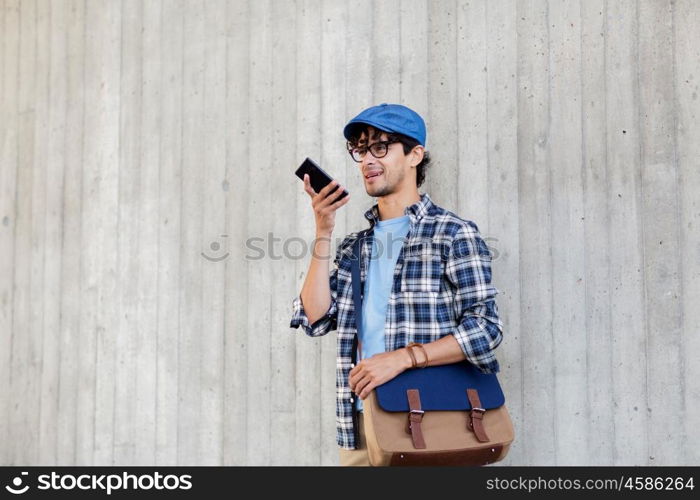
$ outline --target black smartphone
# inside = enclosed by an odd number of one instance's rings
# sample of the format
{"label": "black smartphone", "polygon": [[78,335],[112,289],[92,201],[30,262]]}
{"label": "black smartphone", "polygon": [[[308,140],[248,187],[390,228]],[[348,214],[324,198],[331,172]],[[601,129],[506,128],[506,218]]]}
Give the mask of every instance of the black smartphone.
{"label": "black smartphone", "polygon": [[[324,171],[318,164],[311,159],[307,157],[297,169],[295,173],[303,182],[304,178],[304,174],[308,174],[311,186],[317,194],[334,179]],[[343,198],[348,195],[348,191],[344,189],[338,200]],[[330,194],[334,193],[338,189],[337,185]]]}

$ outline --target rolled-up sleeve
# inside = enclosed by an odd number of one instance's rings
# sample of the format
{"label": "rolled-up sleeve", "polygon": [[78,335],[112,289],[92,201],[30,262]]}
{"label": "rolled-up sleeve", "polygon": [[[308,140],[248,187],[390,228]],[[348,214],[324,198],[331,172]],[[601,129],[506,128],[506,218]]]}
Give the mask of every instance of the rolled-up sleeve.
{"label": "rolled-up sleeve", "polygon": [[494,352],[503,339],[503,326],[498,314],[498,310],[495,300],[498,291],[491,283],[491,252],[479,233],[476,225],[470,224],[461,228],[453,240],[446,266],[446,274],[455,291],[453,304],[458,324],[453,334],[469,362],[473,363],[482,373],[497,373],[500,368]]}
{"label": "rolled-up sleeve", "polygon": [[330,271],[329,280],[331,295],[331,303],[327,312],[311,325],[305,311],[300,294],[293,299],[293,313],[290,325],[291,328],[297,328],[301,326],[306,334],[313,337],[322,336],[337,328],[337,292],[338,252],[333,265]]}

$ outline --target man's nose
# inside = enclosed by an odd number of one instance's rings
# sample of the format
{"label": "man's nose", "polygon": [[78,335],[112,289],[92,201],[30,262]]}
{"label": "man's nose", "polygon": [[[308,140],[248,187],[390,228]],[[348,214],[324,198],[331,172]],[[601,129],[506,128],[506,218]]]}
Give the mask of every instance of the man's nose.
{"label": "man's nose", "polygon": [[365,154],[362,160],[362,164],[363,166],[367,166],[374,165],[375,164],[377,160],[371,153],[369,149],[368,149]]}

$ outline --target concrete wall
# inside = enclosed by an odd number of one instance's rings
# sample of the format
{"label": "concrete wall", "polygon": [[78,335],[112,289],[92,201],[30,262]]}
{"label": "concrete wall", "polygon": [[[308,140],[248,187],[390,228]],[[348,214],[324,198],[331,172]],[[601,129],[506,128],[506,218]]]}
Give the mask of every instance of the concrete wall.
{"label": "concrete wall", "polygon": [[0,465],[145,464],[337,464],[334,417],[335,336],[314,340],[288,327],[292,301],[304,280],[314,225],[309,199],[292,172],[306,155],[317,160],[356,195],[337,216],[336,237],[367,226],[362,214],[372,203],[344,146],[342,126],[363,108],[383,102],[404,102],[426,117],[429,149],[436,161],[423,188],[438,204],[476,222],[495,253],[493,268],[506,339],[499,349],[500,377],[518,436],[504,465],[697,464],[700,457],[700,195],[700,38],[700,1],[446,1],[0,0]]}

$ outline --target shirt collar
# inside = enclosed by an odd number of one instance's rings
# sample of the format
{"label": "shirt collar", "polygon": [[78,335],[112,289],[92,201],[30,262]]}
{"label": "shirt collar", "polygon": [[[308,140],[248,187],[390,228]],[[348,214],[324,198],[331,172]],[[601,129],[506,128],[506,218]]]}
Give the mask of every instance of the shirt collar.
{"label": "shirt collar", "polygon": [[[404,209],[404,215],[408,215],[412,223],[416,223],[425,215],[429,214],[434,204],[427,193],[420,194],[420,200]],[[379,214],[378,203],[375,203],[370,209],[366,211],[364,215],[370,222],[370,228],[374,227],[374,226],[379,219]]]}

